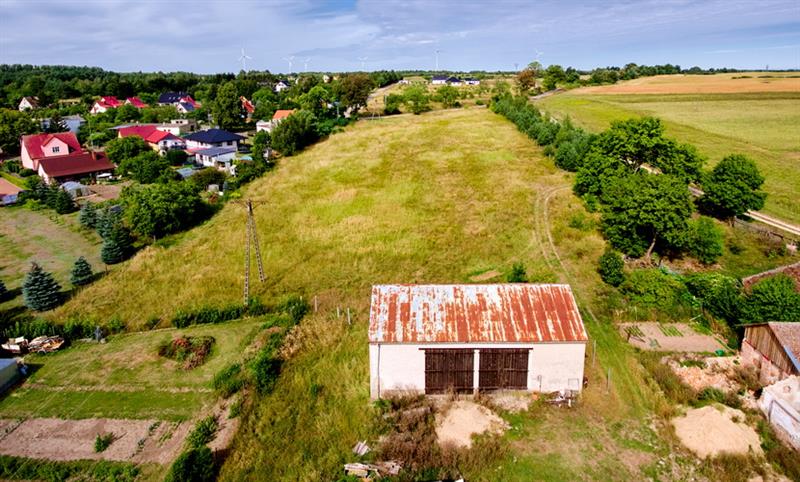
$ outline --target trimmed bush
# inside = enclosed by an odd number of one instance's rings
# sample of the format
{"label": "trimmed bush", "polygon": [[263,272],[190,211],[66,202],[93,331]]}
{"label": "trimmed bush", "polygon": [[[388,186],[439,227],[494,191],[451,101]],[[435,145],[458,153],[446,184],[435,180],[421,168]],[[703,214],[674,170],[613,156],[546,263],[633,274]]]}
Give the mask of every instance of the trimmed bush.
{"label": "trimmed bush", "polygon": [[625,281],[624,264],[621,254],[611,249],[607,249],[599,259],[598,272],[604,282],[612,286],[618,286]]}

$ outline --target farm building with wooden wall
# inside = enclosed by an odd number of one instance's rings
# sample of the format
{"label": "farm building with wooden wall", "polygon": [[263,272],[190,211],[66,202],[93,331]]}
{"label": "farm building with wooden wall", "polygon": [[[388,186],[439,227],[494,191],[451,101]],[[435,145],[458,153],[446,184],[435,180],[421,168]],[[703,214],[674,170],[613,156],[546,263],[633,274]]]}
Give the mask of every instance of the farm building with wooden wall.
{"label": "farm building with wooden wall", "polygon": [[510,390],[549,392],[563,390],[580,391],[583,385],[585,350],[587,334],[571,289],[568,285],[544,284],[492,284],[488,285],[375,285],[372,290],[369,335],[371,394],[373,399],[397,393],[435,393]]}
{"label": "farm building with wooden wall", "polygon": [[770,322],[745,326],[745,336],[742,343],[741,356],[744,364],[754,366],[758,369],[761,382],[768,385],[784,379],[792,375],[800,375],[800,323],[784,322]]}

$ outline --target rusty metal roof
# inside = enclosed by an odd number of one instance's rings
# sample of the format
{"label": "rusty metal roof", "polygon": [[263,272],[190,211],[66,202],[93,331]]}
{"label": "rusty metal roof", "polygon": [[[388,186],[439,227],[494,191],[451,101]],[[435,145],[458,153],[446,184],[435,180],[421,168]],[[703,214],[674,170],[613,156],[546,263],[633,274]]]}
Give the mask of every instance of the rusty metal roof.
{"label": "rusty metal roof", "polygon": [[370,343],[496,343],[579,342],[587,340],[587,335],[570,286],[555,284],[494,284],[468,285],[375,285],[372,290],[369,335]]}

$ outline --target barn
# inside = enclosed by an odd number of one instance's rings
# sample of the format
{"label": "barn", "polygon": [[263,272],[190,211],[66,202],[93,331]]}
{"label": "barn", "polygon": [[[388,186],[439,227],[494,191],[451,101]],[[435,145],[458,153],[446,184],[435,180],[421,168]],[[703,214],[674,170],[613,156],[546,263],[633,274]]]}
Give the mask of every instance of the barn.
{"label": "barn", "polygon": [[753,366],[758,370],[760,381],[766,385],[772,384],[793,375],[800,375],[800,322],[769,322],[746,325],[744,337],[741,348],[742,364]]}
{"label": "barn", "polygon": [[570,286],[558,284],[472,284],[466,285],[375,285],[372,290],[369,330],[370,376],[370,392],[373,399],[397,393],[417,393],[436,394],[451,391],[467,393],[480,391],[519,390],[542,392],[565,390],[580,391],[583,385],[584,362],[587,334]]}

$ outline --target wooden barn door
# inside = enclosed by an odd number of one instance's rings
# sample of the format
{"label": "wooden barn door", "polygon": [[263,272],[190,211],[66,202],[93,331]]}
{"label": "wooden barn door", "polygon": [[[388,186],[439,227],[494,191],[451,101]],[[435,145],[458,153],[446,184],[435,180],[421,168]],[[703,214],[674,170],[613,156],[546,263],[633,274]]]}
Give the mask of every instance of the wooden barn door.
{"label": "wooden barn door", "polygon": [[426,394],[444,393],[450,390],[458,392],[473,392],[474,366],[474,351],[470,349],[425,349],[425,390]]}
{"label": "wooden barn door", "polygon": [[505,389],[514,390],[527,390],[528,356],[529,349],[480,349],[479,376],[479,389],[488,391]]}

